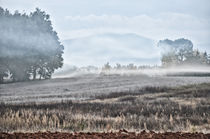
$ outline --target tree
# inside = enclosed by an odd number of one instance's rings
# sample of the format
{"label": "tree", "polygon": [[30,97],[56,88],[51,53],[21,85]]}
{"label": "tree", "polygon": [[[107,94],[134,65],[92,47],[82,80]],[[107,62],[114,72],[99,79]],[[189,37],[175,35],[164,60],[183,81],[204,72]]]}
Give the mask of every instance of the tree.
{"label": "tree", "polygon": [[210,54],[206,54],[208,55],[207,57],[208,61],[207,59],[207,64],[210,65]]}
{"label": "tree", "polygon": [[6,64],[3,59],[0,59],[0,64],[1,62],[0,67],[0,83],[3,83],[4,78],[7,77],[8,77],[9,73],[8,75],[8,70]]}
{"label": "tree", "polygon": [[164,67],[174,66],[187,65],[208,65],[209,61],[207,52],[201,52],[197,49],[198,50],[193,50],[193,45],[191,41],[186,39],[181,38],[183,39],[178,39],[174,41],[169,40],[167,39],[159,41],[158,46],[162,48],[164,50],[163,53],[161,60]]}
{"label": "tree", "polygon": [[102,70],[110,70],[111,68],[110,64],[109,63],[108,61],[103,67]]}
{"label": "tree", "polygon": [[172,52],[168,53],[162,56],[161,61],[162,61],[162,65],[163,67],[167,67],[176,66],[179,62],[178,57],[179,56],[174,53],[176,52]]}
{"label": "tree", "polygon": [[131,63],[127,65],[127,69],[130,70],[136,70],[138,68],[132,63]]}
{"label": "tree", "polygon": [[[56,69],[61,68],[63,64],[63,60],[62,56],[64,47],[60,42],[56,32],[53,29],[52,24],[50,20],[50,16],[43,11],[37,8],[36,10],[28,15],[24,13],[22,14],[17,11],[13,14],[12,14],[7,10],[0,8],[0,21],[1,19],[0,26],[0,67],[3,67],[3,63],[7,60],[7,64],[4,68],[1,68],[1,73],[9,72],[13,81],[23,81],[32,79],[36,79],[38,74],[44,79],[51,78],[52,74]],[[0,75],[1,81],[4,74]]]}
{"label": "tree", "polygon": [[116,62],[116,66],[115,69],[119,70],[123,69],[122,68],[121,64],[117,63]]}

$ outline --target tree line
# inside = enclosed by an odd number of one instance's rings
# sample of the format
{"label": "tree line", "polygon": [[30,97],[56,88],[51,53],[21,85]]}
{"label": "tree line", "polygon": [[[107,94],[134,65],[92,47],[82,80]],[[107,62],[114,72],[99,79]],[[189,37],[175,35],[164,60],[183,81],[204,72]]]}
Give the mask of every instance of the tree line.
{"label": "tree line", "polygon": [[173,41],[168,39],[162,40],[159,41],[157,45],[162,50],[161,65],[159,66],[155,65],[153,66],[149,65],[145,65],[137,66],[131,63],[127,65],[122,65],[118,63],[113,67],[107,62],[102,68],[103,71],[112,70],[135,70],[161,68],[173,67],[186,66],[210,66],[210,55],[206,52],[202,52],[197,49],[193,49],[193,42],[187,39],[181,38]]}
{"label": "tree line", "polygon": [[191,66],[209,66],[210,64],[210,55],[207,54],[207,52],[202,52],[197,49],[193,49],[193,44],[190,40],[182,38],[174,41],[167,39],[158,41],[158,45],[163,51],[161,60],[162,64],[163,67],[178,66],[182,66],[186,65]]}
{"label": "tree line", "polygon": [[118,63],[117,62],[115,66],[111,66],[109,62],[108,62],[104,64],[102,68],[102,71],[115,70],[136,70],[151,69],[160,68],[160,66],[156,65],[150,66],[152,65],[142,65],[138,66],[132,63],[130,63],[126,65],[122,65]]}
{"label": "tree line", "polygon": [[63,60],[62,56],[64,47],[59,40],[56,31],[53,30],[52,24],[49,15],[37,8],[35,11],[29,14],[17,12],[16,10],[13,14],[6,9],[0,8],[0,83],[4,82],[5,78],[9,79],[15,82],[18,81],[34,80],[38,78],[41,79],[46,79],[50,78],[55,69],[61,68],[63,64]]}

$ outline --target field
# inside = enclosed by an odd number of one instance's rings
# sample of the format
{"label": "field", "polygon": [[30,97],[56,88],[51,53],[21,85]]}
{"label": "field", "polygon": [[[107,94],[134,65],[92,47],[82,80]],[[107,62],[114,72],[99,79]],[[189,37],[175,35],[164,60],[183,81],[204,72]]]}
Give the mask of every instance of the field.
{"label": "field", "polygon": [[[113,132],[113,136],[124,136],[124,133],[118,133],[119,130],[124,129],[129,136],[132,136],[133,132],[141,134],[142,130],[159,132],[163,133],[167,132],[191,132],[194,137],[209,136],[210,130],[210,77],[201,77],[159,76],[133,75],[99,75],[86,75],[69,78],[59,78],[48,80],[13,83],[0,85],[0,128],[1,136],[8,137],[14,135],[7,132],[43,132],[49,131],[54,132],[66,132],[70,133],[79,132],[86,132],[85,136],[93,132],[98,136],[102,136],[106,137],[110,135],[105,133],[109,132]],[[206,134],[206,136],[202,134],[195,134],[199,132]],[[22,136],[22,134],[15,134],[18,136]],[[105,134],[99,135],[104,131]],[[185,135],[181,133],[180,137]],[[52,133],[53,136],[58,134]],[[149,132],[147,136],[151,136]],[[179,137],[179,133],[177,133],[177,137]],[[164,134],[156,134],[159,136]],[[48,134],[44,132],[43,135]]]}
{"label": "field", "polygon": [[144,129],[158,131],[196,131],[209,132],[210,130],[210,83],[210,77],[177,77],[157,76],[135,75],[88,75],[76,77],[57,79],[19,83],[4,84],[0,85],[0,100],[1,104],[0,131],[37,131],[42,130],[59,131],[105,131],[122,129],[126,129],[130,131],[140,131]]}
{"label": "field", "polygon": [[36,103],[47,102],[57,102],[69,100],[84,100],[93,99],[97,96],[102,96],[100,95],[119,92],[130,92],[137,91],[143,87],[172,87],[193,84],[198,84],[208,82],[210,83],[210,77],[198,77],[194,76],[194,77],[190,76],[184,77],[180,76],[176,77],[172,76],[161,76],[151,75],[151,76],[140,74],[134,74],[126,75],[128,74],[120,75],[114,74],[108,75],[94,74],[86,75],[69,78],[58,78],[50,80],[34,81],[24,82],[5,84],[0,84],[0,102],[9,103],[25,103],[32,102]]}

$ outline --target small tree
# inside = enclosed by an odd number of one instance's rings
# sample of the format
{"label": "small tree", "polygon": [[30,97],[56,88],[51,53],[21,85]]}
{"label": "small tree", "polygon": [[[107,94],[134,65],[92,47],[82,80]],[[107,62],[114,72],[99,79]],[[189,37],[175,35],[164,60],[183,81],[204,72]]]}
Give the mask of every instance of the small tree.
{"label": "small tree", "polygon": [[111,68],[110,64],[109,63],[108,61],[103,67],[102,70],[110,70]]}
{"label": "small tree", "polygon": [[114,67],[118,70],[122,69],[122,68],[121,64],[117,63],[116,62],[116,67]]}
{"label": "small tree", "polygon": [[127,65],[127,69],[130,70],[136,70],[138,68],[132,63],[131,63]]}
{"label": "small tree", "polygon": [[0,67],[0,83],[3,83],[4,78],[7,77],[8,77],[8,70],[6,66],[2,64],[2,62],[0,62],[1,63]]}

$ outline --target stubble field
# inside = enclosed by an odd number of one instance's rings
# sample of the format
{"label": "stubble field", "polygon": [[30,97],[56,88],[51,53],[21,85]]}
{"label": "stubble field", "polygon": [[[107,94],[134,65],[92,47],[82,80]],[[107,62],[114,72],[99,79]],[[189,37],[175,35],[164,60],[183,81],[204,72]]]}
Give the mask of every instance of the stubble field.
{"label": "stubble field", "polygon": [[76,77],[19,83],[4,84],[0,85],[0,132],[36,132],[40,131],[63,132],[113,132],[117,133],[120,129],[125,129],[130,132],[140,133],[142,130],[160,132],[188,132],[192,133],[201,132],[205,134],[210,132],[210,77],[177,77],[157,76],[135,75],[87,75]]}

